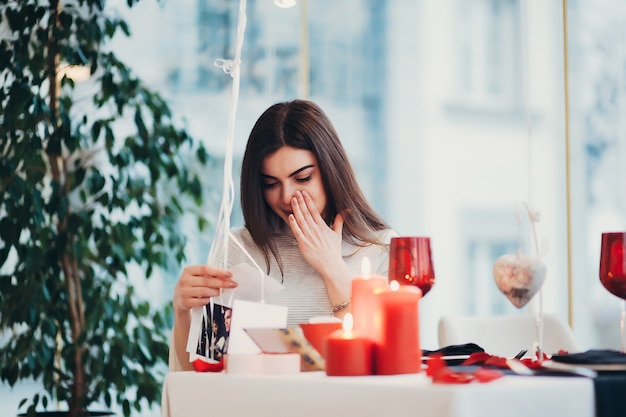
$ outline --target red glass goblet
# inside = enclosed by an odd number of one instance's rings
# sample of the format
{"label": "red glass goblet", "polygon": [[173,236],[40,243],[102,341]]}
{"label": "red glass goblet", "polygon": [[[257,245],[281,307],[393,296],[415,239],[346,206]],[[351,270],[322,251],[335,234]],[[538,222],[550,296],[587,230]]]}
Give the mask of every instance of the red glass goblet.
{"label": "red glass goblet", "polygon": [[620,323],[621,335],[621,351],[626,353],[625,327],[626,313],[626,232],[607,232],[602,234],[600,261],[599,276],[602,285],[610,292],[623,300]]}
{"label": "red glass goblet", "polygon": [[432,262],[430,241],[429,237],[406,236],[404,237],[395,237],[391,239],[389,258],[389,282],[396,281],[402,285],[412,285],[418,287],[422,292],[422,297],[428,293],[434,284],[435,280],[435,275]]}

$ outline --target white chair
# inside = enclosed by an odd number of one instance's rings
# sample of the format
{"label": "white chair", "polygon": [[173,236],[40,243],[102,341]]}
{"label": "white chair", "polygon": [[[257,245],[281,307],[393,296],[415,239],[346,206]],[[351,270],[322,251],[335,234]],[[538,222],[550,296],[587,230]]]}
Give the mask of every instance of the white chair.
{"label": "white chair", "polygon": [[[513,357],[524,348],[529,350],[528,357],[532,354],[533,343],[537,341],[535,317],[530,315],[517,316],[463,317],[444,316],[440,319],[438,325],[438,338],[440,347],[468,343],[475,343],[484,349],[486,353],[498,356]],[[544,314],[543,325],[543,352],[547,354],[554,354],[561,350],[569,352],[581,352],[580,347],[571,328],[555,316],[548,314]]]}

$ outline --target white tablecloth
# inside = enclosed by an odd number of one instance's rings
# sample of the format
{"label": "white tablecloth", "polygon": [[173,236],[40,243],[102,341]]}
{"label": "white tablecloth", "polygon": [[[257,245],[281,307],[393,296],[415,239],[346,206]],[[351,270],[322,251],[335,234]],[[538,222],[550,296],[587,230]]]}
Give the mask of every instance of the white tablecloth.
{"label": "white tablecloth", "polygon": [[287,417],[369,417],[429,417],[594,417],[594,393],[592,380],[579,377],[545,377],[507,376],[485,384],[445,385],[433,384],[425,374],[355,377],[328,377],[322,372],[311,372],[288,375],[248,375],[217,373],[171,372],[166,376],[163,388],[162,417],[224,416]]}

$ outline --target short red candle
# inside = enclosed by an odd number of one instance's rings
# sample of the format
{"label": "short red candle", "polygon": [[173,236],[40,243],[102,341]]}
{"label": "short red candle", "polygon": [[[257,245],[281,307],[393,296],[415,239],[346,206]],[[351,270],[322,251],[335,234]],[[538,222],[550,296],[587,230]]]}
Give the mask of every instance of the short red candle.
{"label": "short red candle", "polygon": [[363,275],[352,279],[351,288],[352,293],[351,300],[351,311],[354,321],[354,331],[368,338],[374,342],[379,338],[378,331],[379,327],[377,323],[378,300],[375,293],[388,289],[387,278],[380,275],[369,275],[369,261],[364,257],[362,270]]}
{"label": "short red candle", "polygon": [[418,308],[421,292],[418,288],[412,287],[408,289],[394,290],[393,289],[378,294],[380,321],[380,338],[376,343],[375,352],[376,374],[383,375],[417,373],[421,371],[421,359],[422,353],[419,340],[419,325]]}
{"label": "short red candle", "polygon": [[347,313],[344,319],[344,328],[331,333],[326,340],[326,347],[325,370],[326,374],[330,376],[355,376],[372,375],[373,365],[373,342],[367,338],[359,335],[350,329],[352,318],[351,314]]}

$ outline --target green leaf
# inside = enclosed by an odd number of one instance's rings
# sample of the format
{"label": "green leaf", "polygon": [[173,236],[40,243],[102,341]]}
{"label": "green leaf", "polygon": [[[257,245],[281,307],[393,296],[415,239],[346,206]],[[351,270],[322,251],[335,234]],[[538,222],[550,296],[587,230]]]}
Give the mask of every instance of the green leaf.
{"label": "green leaf", "polygon": [[102,124],[100,121],[96,121],[92,126],[91,131],[92,141],[95,142],[98,140],[102,128]]}
{"label": "green leaf", "polygon": [[143,119],[140,109],[136,109],[135,114],[135,118],[134,118],[138,133],[140,138],[141,138],[145,141],[149,140],[148,139],[148,132],[144,122]]}
{"label": "green leaf", "polygon": [[73,19],[72,15],[69,14],[64,12],[59,13],[59,21],[62,27],[66,30],[70,30],[72,25]]}
{"label": "green leaf", "polygon": [[94,169],[91,174],[89,178],[88,186],[89,188],[89,192],[93,195],[97,194],[104,188],[105,184],[105,179],[98,170]]}
{"label": "green leaf", "polygon": [[[20,227],[16,224],[14,220],[7,217],[5,217],[0,220],[0,238],[7,246],[11,246],[18,243],[21,233]],[[0,264],[4,264],[4,260],[3,262]]]}
{"label": "green leaf", "polygon": [[7,96],[8,100],[5,108],[3,118],[10,123],[14,122],[16,118],[23,110],[33,97],[27,84],[23,82],[14,82],[9,90]]}
{"label": "green leaf", "polygon": [[129,401],[126,399],[125,398],[122,404],[123,412],[123,413],[125,417],[129,417],[131,412],[130,405]]}
{"label": "green leaf", "polygon": [[[0,248],[0,265],[4,265],[8,257],[11,247],[10,245],[6,244],[4,247]],[[1,280],[1,276],[0,278]]]}
{"label": "green leaf", "polygon": [[74,189],[82,184],[86,174],[86,170],[83,168],[79,168],[75,171],[71,190],[72,189]]}

